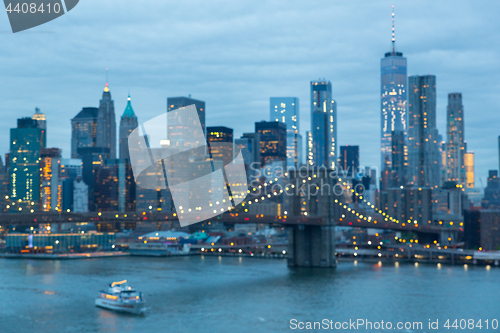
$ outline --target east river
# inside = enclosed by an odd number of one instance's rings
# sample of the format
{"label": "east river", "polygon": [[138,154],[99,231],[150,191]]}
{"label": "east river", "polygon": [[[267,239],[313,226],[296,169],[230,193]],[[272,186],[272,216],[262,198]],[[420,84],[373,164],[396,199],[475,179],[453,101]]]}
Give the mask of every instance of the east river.
{"label": "east river", "polygon": [[[297,323],[319,322],[325,319],[339,323],[360,319],[376,322],[423,322],[423,329],[361,329],[357,331],[386,332],[446,332],[463,330],[442,328],[446,320],[482,320],[484,327],[465,330],[469,332],[485,331],[484,320],[500,320],[500,268],[425,265],[387,263],[339,262],[337,269],[290,269],[283,259],[264,259],[244,257],[191,256],[167,258],[133,257],[69,260],[34,260],[0,259],[0,332],[173,332],[178,333],[197,332],[286,332],[306,330],[292,330],[290,321],[295,319]],[[106,289],[110,282],[127,279],[130,285],[141,291],[148,304],[148,310],[144,316],[125,315],[94,307],[94,300],[100,290]],[[428,321],[439,321],[439,330],[428,330]]]}

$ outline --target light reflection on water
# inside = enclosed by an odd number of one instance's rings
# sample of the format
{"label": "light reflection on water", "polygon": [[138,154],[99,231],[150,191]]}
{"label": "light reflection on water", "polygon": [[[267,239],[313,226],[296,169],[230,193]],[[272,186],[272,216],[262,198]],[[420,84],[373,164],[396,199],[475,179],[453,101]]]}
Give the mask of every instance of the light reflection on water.
{"label": "light reflection on water", "polygon": [[[419,321],[455,319],[496,319],[500,308],[498,304],[500,269],[495,267],[456,266],[375,262],[340,262],[337,269],[316,269],[288,268],[285,261],[242,257],[194,256],[195,257],[159,258],[134,257],[82,260],[0,260],[0,320],[2,332],[47,332],[60,331],[79,332],[288,332],[290,318],[302,321],[320,321],[324,319],[339,321],[362,318],[374,321]],[[112,281],[127,279],[131,285],[142,291],[149,309],[144,316],[123,315],[94,307],[94,297]]]}

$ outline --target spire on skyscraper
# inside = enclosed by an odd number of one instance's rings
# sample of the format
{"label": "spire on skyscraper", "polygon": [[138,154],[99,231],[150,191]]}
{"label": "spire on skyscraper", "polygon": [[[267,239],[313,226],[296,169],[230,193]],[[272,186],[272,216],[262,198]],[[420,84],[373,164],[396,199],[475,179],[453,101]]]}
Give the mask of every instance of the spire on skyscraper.
{"label": "spire on skyscraper", "polygon": [[130,92],[127,99],[127,105],[120,120],[119,135],[119,159],[129,159],[128,142],[128,137],[132,131],[138,127],[138,120],[132,107],[131,103]]}
{"label": "spire on skyscraper", "polygon": [[106,82],[104,90],[104,92],[109,92],[108,81],[108,68],[106,68]]}
{"label": "spire on skyscraper", "polygon": [[394,5],[392,5],[392,50],[393,56],[395,53],[395,20]]}
{"label": "spire on skyscraper", "polygon": [[131,98],[129,93],[127,100],[127,105],[122,116],[122,118],[128,117],[130,118],[135,117],[135,113],[131,105]]}

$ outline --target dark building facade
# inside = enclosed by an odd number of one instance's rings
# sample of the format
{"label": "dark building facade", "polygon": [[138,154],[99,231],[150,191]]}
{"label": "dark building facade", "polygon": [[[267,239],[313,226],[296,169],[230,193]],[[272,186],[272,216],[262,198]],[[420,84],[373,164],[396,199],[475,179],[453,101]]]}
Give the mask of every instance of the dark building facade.
{"label": "dark building facade", "polygon": [[500,250],[500,210],[466,210],[464,216],[464,240],[468,249],[477,249],[481,248],[487,251],[495,251]]}
{"label": "dark building facade", "polygon": [[399,187],[406,184],[406,178],[407,156],[405,140],[405,135],[403,131],[393,131],[391,136],[392,154],[392,160],[390,174],[390,179],[389,183],[390,187]]}
{"label": "dark building facade", "polygon": [[71,121],[72,127],[71,150],[71,158],[82,158],[78,150],[82,148],[90,148],[97,147],[97,122],[98,108],[90,107],[84,107]]}
{"label": "dark building facade", "polygon": [[440,156],[438,146],[439,135],[436,125],[436,78],[433,74],[423,76],[409,76],[409,101],[408,112],[409,118],[408,125],[408,150],[409,156],[408,177],[408,183],[418,187],[438,187],[440,183]]}
{"label": "dark building facade", "polygon": [[386,202],[386,208],[389,216],[396,217],[401,223],[422,224],[430,224],[433,222],[432,201],[432,189],[428,187],[424,188],[404,187],[406,188],[392,188],[386,191],[382,192],[386,198],[382,199]]}
{"label": "dark building facade", "polygon": [[487,186],[484,191],[484,195],[482,204],[483,208],[492,209],[500,209],[500,179],[498,176],[498,170],[489,170],[489,173],[487,181]]}
{"label": "dark building facade", "polygon": [[236,151],[233,153],[236,155],[240,149],[243,153],[243,157],[247,174],[247,181],[251,182],[259,173],[261,157],[260,159],[260,133],[244,133],[240,139],[235,139],[235,147]]}
{"label": "dark building facade", "polygon": [[270,122],[263,121],[255,123],[255,132],[260,134],[260,159],[261,167],[264,167],[268,162],[275,161],[284,161],[286,164],[286,126],[284,123],[276,122]]}
{"label": "dark building facade", "polygon": [[62,159],[61,162],[61,175],[60,175],[62,187],[62,211],[66,212],[69,211],[74,211],[74,181],[77,179],[82,180],[82,160],[78,159]]}
{"label": "dark building facade", "polygon": [[230,164],[233,159],[233,129],[227,127],[221,126],[214,127],[207,127],[207,133],[208,151],[211,158],[223,161],[224,165]]}
{"label": "dark building facade", "polygon": [[340,167],[342,171],[350,177],[354,177],[358,171],[359,167],[359,146],[352,146],[346,145],[348,146],[340,146]]}
{"label": "dark building facade", "polygon": [[84,183],[88,185],[88,207],[90,211],[95,211],[94,189],[95,179],[95,168],[103,165],[107,159],[109,155],[109,149],[100,147],[93,147],[89,148],[79,148],[79,155],[81,156],[82,164],[82,176]]}
{"label": "dark building facade", "polygon": [[103,212],[116,212],[134,211],[135,187],[131,186],[134,181],[129,164],[128,160],[122,159],[117,159],[113,160],[106,160],[103,165],[95,166],[94,187],[95,210]]}

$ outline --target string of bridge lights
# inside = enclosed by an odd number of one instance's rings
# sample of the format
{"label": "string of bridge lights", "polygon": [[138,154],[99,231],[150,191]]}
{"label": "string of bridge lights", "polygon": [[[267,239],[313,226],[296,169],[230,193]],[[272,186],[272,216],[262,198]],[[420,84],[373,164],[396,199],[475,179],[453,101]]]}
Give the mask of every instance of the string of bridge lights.
{"label": "string of bridge lights", "polygon": [[[368,222],[372,222],[372,217],[363,215],[351,208],[337,199],[335,199],[335,203],[347,210],[347,212],[352,214],[358,218],[364,220]],[[381,214],[387,222],[390,221],[396,223],[400,221],[390,216],[386,213],[379,209],[376,209],[374,205],[366,201],[362,196],[357,193],[354,194],[360,197],[365,203],[377,212]],[[260,189],[264,186],[268,186],[274,183],[272,179],[271,181],[267,182],[252,189],[253,191],[257,191],[257,188]],[[312,181],[313,178],[317,178],[317,174],[313,174],[312,177],[308,177],[301,180],[303,184],[307,184],[308,181]],[[348,191],[350,189],[353,194],[355,189],[353,189],[339,178],[337,180],[347,187]],[[289,190],[289,185],[291,188],[295,188],[294,184],[288,184],[285,190]],[[266,200],[265,196],[261,196],[261,201]],[[252,200],[248,200],[246,204],[252,204]],[[415,219],[415,227],[418,227],[418,224]],[[254,202],[258,203],[259,199],[254,199]],[[373,220],[373,224],[377,224],[377,220]],[[268,194],[267,197],[270,198],[272,194]],[[288,177],[288,172],[283,175]],[[307,212],[304,212],[304,215],[307,216]],[[273,180],[278,181],[278,177]],[[252,193],[249,189],[247,193]],[[273,195],[278,195],[275,191]],[[280,193],[284,192],[281,188]],[[242,206],[246,205],[242,202]],[[402,225],[405,226],[404,222]],[[286,218],[286,216],[283,217]]]}
{"label": "string of bridge lights", "polygon": [[[400,221],[378,208],[372,203],[363,198],[363,196],[358,193],[348,185],[339,177],[338,181],[345,186],[361,200],[375,211],[375,213],[381,214],[383,218],[386,222],[391,222],[399,225]],[[371,216],[365,216],[351,208],[337,199],[335,199],[335,203],[344,208],[348,212],[360,219],[377,224],[377,220],[373,220]],[[273,192],[273,196],[269,193],[259,198],[252,199],[241,203],[242,207],[256,203],[265,201],[265,200],[283,193],[282,187],[279,191]],[[248,195],[249,194],[268,186],[279,180],[276,176],[274,180],[270,180],[258,186],[252,188],[252,190],[247,190]],[[225,208],[221,206],[228,200],[222,198],[222,202],[216,200],[215,205],[221,207],[219,212],[224,212]],[[317,174],[313,174],[313,176],[302,179],[302,184],[307,184],[308,181],[312,181],[313,178],[317,178]],[[295,184],[287,184],[284,190],[288,191],[290,187],[295,188]],[[195,207],[194,211],[201,211],[203,207]],[[420,227],[416,219],[413,223],[415,227]],[[181,213],[185,213],[184,207],[180,206]],[[188,208],[187,211],[189,213],[193,212],[193,208]],[[217,209],[213,209],[213,213],[217,213],[219,209],[217,206]],[[285,210],[283,218],[287,219],[287,213]],[[232,210],[234,207],[228,205],[228,210]],[[213,203],[209,203],[209,207],[215,207]],[[232,200],[234,197],[230,195],[229,200]],[[406,222],[402,222],[402,226],[405,226]],[[288,177],[288,172],[283,175]],[[408,223],[412,223],[412,221],[408,219]],[[244,212],[248,212],[247,207]],[[308,213],[304,211],[306,217]],[[173,216],[178,215],[174,213]],[[343,218],[345,218],[344,214]]]}

